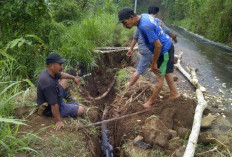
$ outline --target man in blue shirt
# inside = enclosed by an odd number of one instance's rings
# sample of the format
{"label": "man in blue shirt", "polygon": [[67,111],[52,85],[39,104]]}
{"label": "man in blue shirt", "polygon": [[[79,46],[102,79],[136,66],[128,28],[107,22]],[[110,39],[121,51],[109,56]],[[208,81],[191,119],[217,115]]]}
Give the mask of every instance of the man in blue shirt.
{"label": "man in blue shirt", "polygon": [[[119,23],[123,23],[124,27],[130,29],[134,26],[137,26],[139,32],[142,37],[143,41],[147,47],[151,52],[151,54],[147,56],[147,58],[144,64],[149,64],[151,61],[151,68],[153,72],[157,75],[155,86],[153,93],[149,100],[142,106],[146,108],[150,108],[152,103],[155,101],[159,93],[163,86],[164,78],[166,78],[168,85],[170,89],[170,98],[175,98],[179,97],[179,95],[174,84],[173,78],[174,60],[174,50],[173,45],[169,36],[165,34],[163,30],[158,23],[158,19],[148,14],[136,15],[131,8],[125,7],[118,12]],[[138,79],[140,74],[139,72],[135,72],[131,78],[129,83],[129,87],[133,85]]]}
{"label": "man in blue shirt", "polygon": [[[130,48],[127,53],[127,56],[131,56],[133,52],[133,49],[136,43],[138,42],[138,50],[141,55],[141,57],[138,65],[137,68],[136,72],[140,74],[143,74],[148,66],[150,62],[153,57],[153,52],[151,52],[145,44],[143,40],[141,35],[140,34],[138,29],[136,29],[131,44]],[[169,35],[176,44],[177,41],[176,35],[174,35],[166,25],[159,19],[156,17],[158,16],[159,8],[153,5],[148,8],[148,13],[155,18],[157,18],[158,23],[161,26],[165,33]],[[138,77],[141,75],[135,75]]]}

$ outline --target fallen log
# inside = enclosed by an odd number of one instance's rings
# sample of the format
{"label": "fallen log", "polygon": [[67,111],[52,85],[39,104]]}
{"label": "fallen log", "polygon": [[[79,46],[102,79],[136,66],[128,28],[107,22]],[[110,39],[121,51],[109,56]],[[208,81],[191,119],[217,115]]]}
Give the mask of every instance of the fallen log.
{"label": "fallen log", "polygon": [[178,59],[176,64],[175,65],[175,66],[187,79],[197,90],[198,88],[203,92],[207,91],[206,90],[203,86],[199,84],[197,79],[196,76],[196,72],[195,74],[196,69],[194,68],[192,68],[191,72],[192,76],[187,72],[186,71],[181,65],[180,63],[183,52],[184,51],[179,51]]}
{"label": "fallen log", "polygon": [[[207,103],[204,98],[202,91],[200,90],[200,86],[198,86],[197,90],[196,88],[197,105],[196,109],[195,110],[194,119],[191,134],[190,134],[186,149],[183,157],[193,157],[194,155],[197,143],[199,134],[200,132],[201,122],[204,109],[207,107]],[[196,69],[192,69],[193,72],[191,73],[195,76],[192,76],[197,83],[198,81],[196,75],[194,74],[195,70]]]}
{"label": "fallen log", "polygon": [[141,114],[152,110],[148,109],[147,109],[142,111],[141,111],[126,115],[124,115],[120,117],[116,117],[111,119],[105,120],[98,122],[90,124],[84,126],[80,126],[78,129],[80,130],[81,129],[87,128],[99,125],[101,124],[110,122],[126,118],[136,115]]}

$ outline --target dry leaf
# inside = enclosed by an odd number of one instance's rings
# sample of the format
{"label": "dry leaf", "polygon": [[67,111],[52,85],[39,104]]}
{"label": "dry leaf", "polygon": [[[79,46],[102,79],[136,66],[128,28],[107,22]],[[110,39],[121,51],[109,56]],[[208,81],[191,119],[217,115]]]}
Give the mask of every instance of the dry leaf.
{"label": "dry leaf", "polygon": [[224,94],[224,91],[219,88],[218,92],[219,90],[219,92]]}
{"label": "dry leaf", "polygon": [[222,87],[226,88],[226,83],[222,83]]}

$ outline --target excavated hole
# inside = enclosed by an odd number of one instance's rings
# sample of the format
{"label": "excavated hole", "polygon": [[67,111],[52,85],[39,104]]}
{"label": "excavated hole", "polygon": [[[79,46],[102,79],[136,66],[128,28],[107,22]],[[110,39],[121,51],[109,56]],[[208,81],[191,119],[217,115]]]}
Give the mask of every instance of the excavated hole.
{"label": "excavated hole", "polygon": [[[130,156],[128,153],[128,149],[132,148],[132,142],[135,137],[139,135],[144,138],[144,142],[151,145],[153,147],[147,152],[157,150],[162,151],[168,156],[183,145],[183,140],[188,137],[192,124],[196,102],[192,100],[181,97],[171,101],[167,99],[168,95],[167,90],[163,90],[159,96],[157,104],[154,104],[152,111],[127,118],[107,123],[108,135],[109,142],[113,145],[113,150],[114,156]],[[122,97],[122,92],[124,89],[126,82],[122,82],[116,90],[114,87],[104,99],[95,102],[95,105],[99,107],[102,112],[106,106],[109,106],[109,110],[104,119],[108,119],[122,116],[137,112],[144,110],[141,104],[144,103],[151,94],[153,90],[152,85],[146,78],[141,77],[137,83]],[[89,90],[90,97],[97,97],[105,92],[117,73],[118,70],[124,69],[130,77],[135,70],[136,69],[129,67],[133,65],[131,60],[124,55],[126,53],[108,53],[102,55],[101,59],[98,63],[99,67],[93,70],[91,77],[86,78],[87,83],[85,88]],[[100,116],[98,120],[102,120],[102,116]],[[101,111],[100,115],[102,115]]]}

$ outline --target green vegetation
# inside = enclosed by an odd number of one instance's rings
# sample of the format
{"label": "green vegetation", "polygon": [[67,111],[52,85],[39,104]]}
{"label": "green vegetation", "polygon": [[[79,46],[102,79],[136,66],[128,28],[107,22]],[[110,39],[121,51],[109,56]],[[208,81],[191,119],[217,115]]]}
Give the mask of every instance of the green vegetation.
{"label": "green vegetation", "polygon": [[39,147],[37,152],[32,152],[34,156],[45,157],[49,156],[51,157],[55,157],[60,156],[58,157],[77,156],[81,156],[86,157],[90,156],[90,153],[86,148],[84,141],[84,135],[83,135],[79,133],[70,133],[66,135],[63,134],[58,136],[54,134],[53,134],[44,141],[43,140],[43,144],[35,146],[36,147],[40,146]]}
{"label": "green vegetation", "polygon": [[182,0],[176,0],[172,1],[166,0],[162,2],[169,12],[169,19],[173,21],[178,25],[182,26],[196,33],[198,33],[212,40],[222,42],[228,42],[226,43],[232,42],[231,34],[232,26],[232,16],[230,16],[232,13],[232,1],[230,0],[217,0],[213,1],[207,0],[206,1],[200,0],[190,0],[186,1]]}
{"label": "green vegetation", "polygon": [[167,21],[174,24],[185,28],[195,33],[202,35],[211,40],[231,44],[232,46],[232,1],[230,0],[162,0],[158,0],[154,1],[150,0],[146,0],[139,2],[138,6],[139,6],[138,10],[141,14],[141,12],[147,12],[147,7],[148,9],[149,4],[154,4],[160,7],[160,13],[166,16]]}
{"label": "green vegetation", "polygon": [[[45,66],[44,64],[46,56],[52,51],[55,50],[68,60],[66,67],[70,67],[74,69],[80,69],[83,74],[89,72],[92,68],[96,66],[96,60],[99,56],[93,52],[94,47],[121,45],[127,40],[129,35],[131,36],[132,31],[124,30],[121,25],[116,25],[117,19],[117,10],[123,6],[130,6],[131,0],[79,0],[13,0],[9,1],[0,1],[0,64],[1,68],[0,96],[0,156],[12,156],[18,153],[38,152],[30,147],[33,143],[33,139],[37,139],[37,136],[29,133],[20,134],[18,131],[22,124],[19,120],[15,120],[14,113],[14,109],[19,106],[18,97],[24,99],[25,93],[28,93],[30,87],[34,87],[39,74]],[[27,100],[22,100],[20,106],[28,105]],[[54,137],[54,140],[62,144],[59,140]]]}

